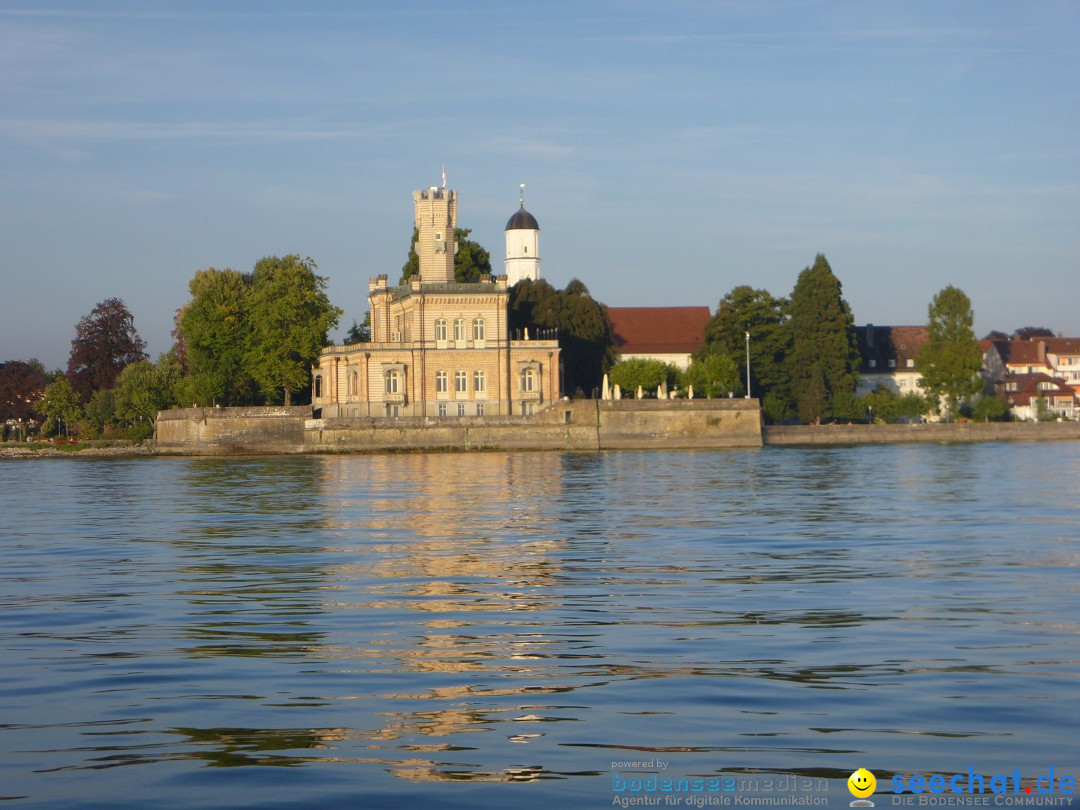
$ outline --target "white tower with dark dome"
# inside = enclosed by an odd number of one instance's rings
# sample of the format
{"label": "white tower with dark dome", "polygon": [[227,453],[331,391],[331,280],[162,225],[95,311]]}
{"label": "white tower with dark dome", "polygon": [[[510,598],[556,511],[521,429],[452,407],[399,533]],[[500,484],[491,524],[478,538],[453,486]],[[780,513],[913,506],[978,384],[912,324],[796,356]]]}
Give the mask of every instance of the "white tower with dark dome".
{"label": "white tower with dark dome", "polygon": [[540,228],[534,216],[524,209],[524,184],[521,185],[520,207],[508,221],[505,229],[506,241],[506,256],[505,265],[508,286],[512,286],[523,279],[539,280],[540,276],[539,237]]}

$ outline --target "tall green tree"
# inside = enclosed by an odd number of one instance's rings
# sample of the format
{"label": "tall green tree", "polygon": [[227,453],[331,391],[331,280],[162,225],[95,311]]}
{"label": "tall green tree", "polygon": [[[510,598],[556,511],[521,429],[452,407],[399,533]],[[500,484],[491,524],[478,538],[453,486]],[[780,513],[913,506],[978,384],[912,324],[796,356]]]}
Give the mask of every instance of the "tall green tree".
{"label": "tall green tree", "polygon": [[749,347],[751,396],[761,399],[765,416],[774,422],[788,417],[793,413],[785,362],[790,344],[790,335],[787,326],[787,300],[773,297],[767,290],[742,285],[734,288],[720,300],[715,313],[706,325],[703,346],[695,355],[695,361],[703,361],[714,355],[725,356],[736,362],[740,369],[739,393],[745,393],[746,333],[750,333]]}
{"label": "tall green tree", "polygon": [[[477,242],[469,239],[471,229],[455,228],[455,237],[457,248],[454,259],[454,271],[455,281],[459,283],[473,283],[479,281],[481,275],[492,273],[489,252]],[[419,237],[418,229],[414,227],[409,253],[406,262],[403,266],[399,284],[405,285],[415,275],[419,274],[419,258],[414,246]]]}
{"label": "tall green tree", "polygon": [[176,346],[181,349],[191,379],[188,383],[188,392],[192,400],[204,405],[216,404],[233,405],[252,403],[257,392],[257,386],[247,369],[246,361],[251,348],[251,326],[249,319],[252,276],[232,269],[219,270],[212,267],[197,272],[188,285],[192,298],[178,313]]}
{"label": "tall green tree", "polygon": [[91,438],[99,437],[107,427],[115,422],[116,412],[114,388],[95,392],[83,409],[83,423],[86,427]]}
{"label": "tall green tree", "polygon": [[162,355],[156,363],[144,361],[130,365],[121,373],[113,390],[115,415],[122,423],[133,425],[141,422],[152,426],[159,411],[179,405],[177,390],[183,375],[181,365],[168,355]]}
{"label": "tall green tree", "polygon": [[321,348],[327,344],[327,332],[336,325],[343,311],[332,305],[325,292],[326,278],[316,275],[317,266],[311,258],[302,259],[295,254],[283,258],[271,257],[260,260],[255,267],[252,279],[249,314],[250,336],[247,364],[266,397],[274,401],[279,391],[283,393],[284,404],[291,405],[293,392],[310,390],[310,369]]}
{"label": "tall green tree", "polygon": [[858,357],[852,312],[841,294],[841,284],[832,271],[824,255],[818,253],[813,264],[800,273],[789,303],[791,345],[787,360],[787,370],[799,417],[802,421],[811,422],[835,416],[855,416],[855,391],[858,380]]}
{"label": "tall green tree", "polygon": [[66,375],[80,402],[86,402],[95,391],[111,388],[120,372],[129,364],[146,359],[145,344],[135,329],[133,317],[122,300],[118,298],[110,298],[96,305],[89,315],[83,317],[76,326],[76,336],[73,340]]}
{"label": "tall green tree", "polygon": [[74,388],[65,376],[60,376],[45,388],[42,396],[35,405],[35,410],[47,420],[42,432],[48,432],[49,426],[55,426],[58,432],[63,431],[65,435],[70,435],[70,425],[80,418],[81,410],[78,400],[78,396]]}
{"label": "tall green tree", "polygon": [[579,389],[587,395],[602,384],[603,374],[609,371],[617,359],[617,351],[612,328],[606,307],[592,298],[584,284],[574,278],[564,290],[556,290],[545,280],[524,279],[511,288],[508,318],[511,334],[520,334],[527,328],[533,337],[542,336],[546,330],[557,330],[562,359],[564,391],[571,393]]}
{"label": "tall green tree", "polygon": [[970,300],[964,291],[949,285],[935,295],[928,308],[928,340],[918,355],[917,362],[922,371],[921,386],[938,400],[944,399],[947,419],[951,418],[965,401],[983,390],[983,383],[979,376],[982,360],[978,342],[973,331],[973,313]]}

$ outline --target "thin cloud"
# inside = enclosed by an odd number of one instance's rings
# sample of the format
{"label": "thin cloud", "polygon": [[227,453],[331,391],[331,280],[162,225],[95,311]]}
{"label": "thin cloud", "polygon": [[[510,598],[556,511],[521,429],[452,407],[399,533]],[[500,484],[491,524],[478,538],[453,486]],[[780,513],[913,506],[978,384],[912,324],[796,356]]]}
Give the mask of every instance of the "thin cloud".
{"label": "thin cloud", "polygon": [[36,119],[0,119],[0,132],[9,137],[31,142],[97,141],[208,140],[265,143],[336,140],[384,136],[391,133],[391,127],[349,128],[298,126],[274,121],[230,123],[205,122],[159,123],[139,121],[108,120]]}

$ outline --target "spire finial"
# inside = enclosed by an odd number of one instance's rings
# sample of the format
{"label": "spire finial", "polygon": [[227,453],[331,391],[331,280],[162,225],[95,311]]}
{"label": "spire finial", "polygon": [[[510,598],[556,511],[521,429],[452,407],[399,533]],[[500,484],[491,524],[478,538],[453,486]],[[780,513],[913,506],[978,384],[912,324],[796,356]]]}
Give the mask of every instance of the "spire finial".
{"label": "spire finial", "polygon": [[522,208],[524,208],[524,194],[525,184],[521,182],[520,187],[520,193],[519,202]]}

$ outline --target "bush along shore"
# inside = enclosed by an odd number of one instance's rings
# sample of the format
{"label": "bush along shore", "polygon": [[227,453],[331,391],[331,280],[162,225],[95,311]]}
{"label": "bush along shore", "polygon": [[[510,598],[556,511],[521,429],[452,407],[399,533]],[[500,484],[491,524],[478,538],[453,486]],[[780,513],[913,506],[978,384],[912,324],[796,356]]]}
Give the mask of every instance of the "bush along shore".
{"label": "bush along shore", "polygon": [[151,442],[138,443],[124,440],[94,441],[65,441],[13,442],[0,443],[0,458],[82,457],[148,456],[155,454]]}

